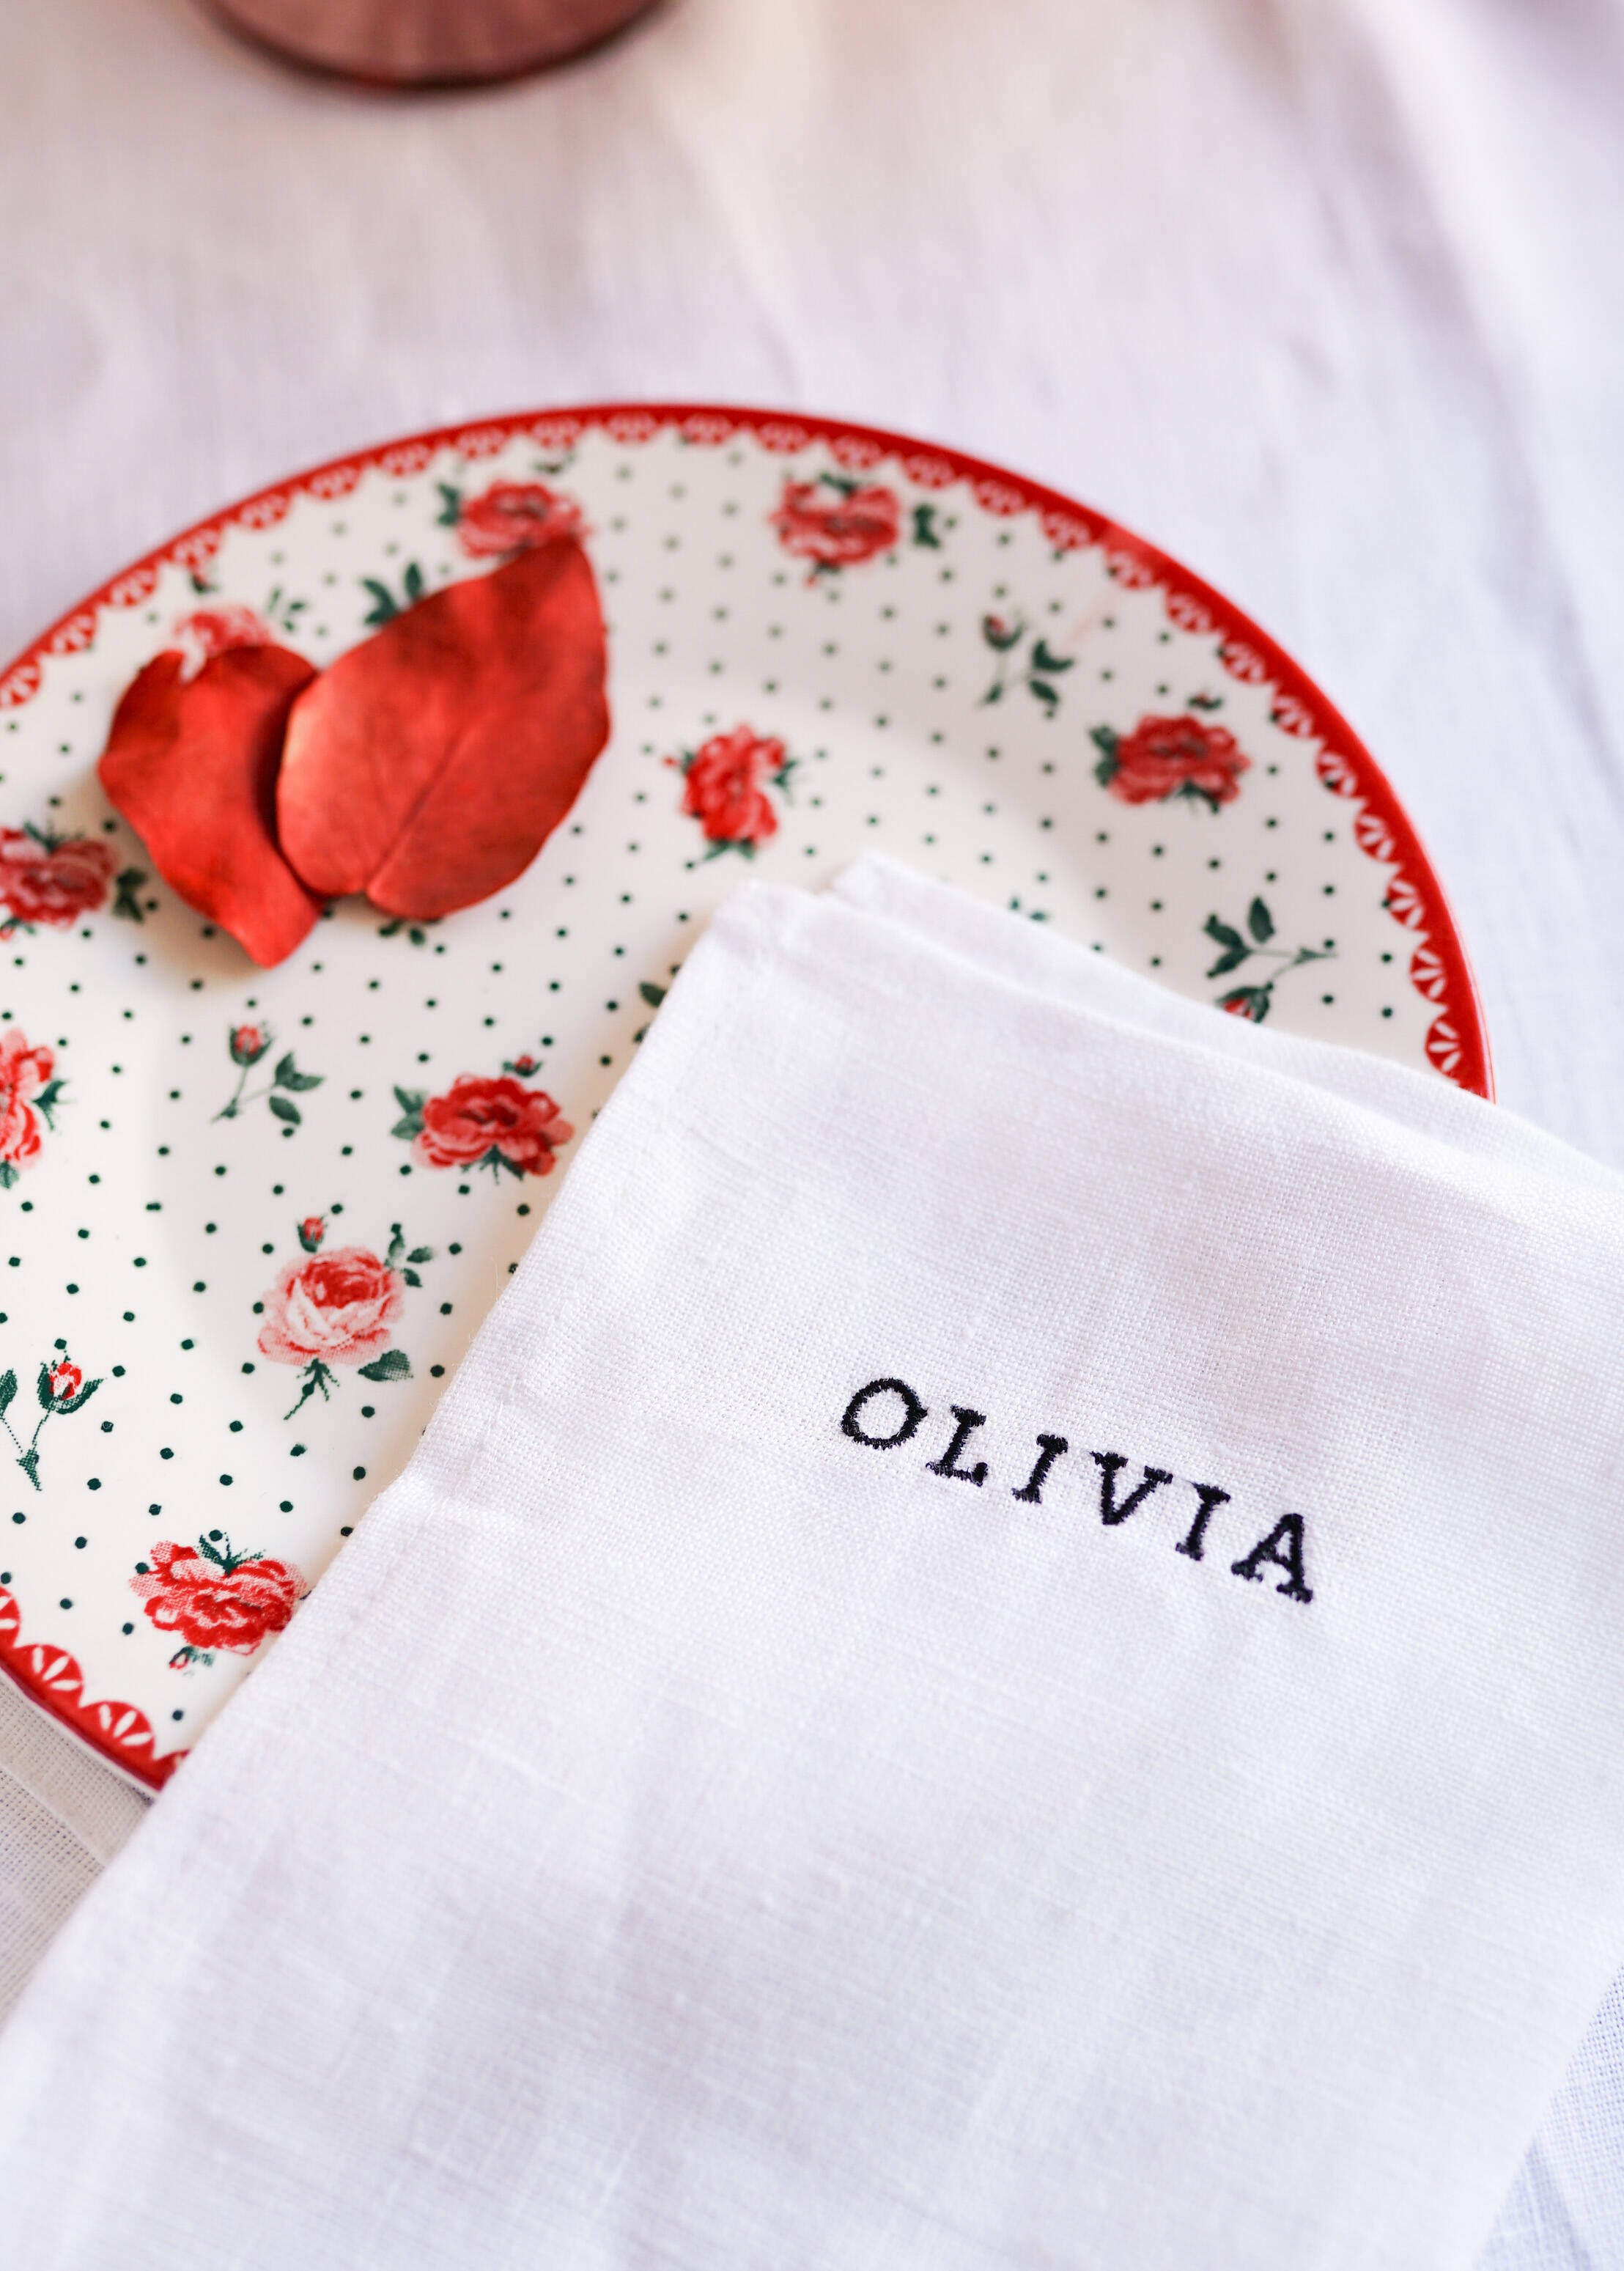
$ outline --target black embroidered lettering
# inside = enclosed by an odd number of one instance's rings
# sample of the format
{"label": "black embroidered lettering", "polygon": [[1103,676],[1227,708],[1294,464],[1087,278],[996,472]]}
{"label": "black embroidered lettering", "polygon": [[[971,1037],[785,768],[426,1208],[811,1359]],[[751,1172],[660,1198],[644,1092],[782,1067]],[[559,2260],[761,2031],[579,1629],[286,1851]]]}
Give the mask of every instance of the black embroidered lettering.
{"label": "black embroidered lettering", "polygon": [[1205,1530],[1211,1515],[1217,1507],[1229,1501],[1230,1494],[1216,1485],[1194,1484],[1199,1502],[1198,1510],[1186,1537],[1176,1545],[1175,1550],[1197,1560],[1203,1559],[1203,1546]]}
{"label": "black embroidered lettering", "polygon": [[1308,1604],[1314,1597],[1306,1582],[1303,1559],[1304,1523],[1302,1515],[1290,1512],[1281,1517],[1276,1527],[1242,1560],[1231,1565],[1232,1572],[1251,1582],[1262,1582],[1262,1568],[1268,1563],[1286,1570],[1287,1579],[1275,1589],[1287,1597]]}
{"label": "black embroidered lettering", "polygon": [[1144,1479],[1119,1506],[1116,1498],[1116,1476],[1128,1463],[1123,1455],[1095,1453],[1092,1455],[1101,1470],[1101,1513],[1102,1523],[1109,1527],[1116,1525],[1129,1517],[1154,1490],[1173,1479],[1170,1472],[1146,1465],[1143,1471]]}
{"label": "black embroidered lettering", "polygon": [[[894,1448],[912,1438],[929,1411],[908,1384],[895,1378],[881,1378],[871,1381],[857,1391],[848,1405],[840,1423],[843,1433],[853,1441],[873,1448]],[[901,1426],[891,1434],[867,1433],[859,1423],[859,1417],[871,1399],[890,1394],[901,1398],[905,1411]]]}
{"label": "black embroidered lettering", "polygon": [[1039,1456],[1026,1485],[1012,1493],[1018,1500],[1036,1504],[1041,1503],[1042,1486],[1055,1461],[1069,1449],[1067,1440],[1055,1435],[1044,1433],[1036,1437],[1040,1448]]}
{"label": "black embroidered lettering", "polygon": [[986,1463],[981,1461],[969,1469],[957,1465],[958,1457],[974,1430],[985,1424],[985,1416],[968,1408],[951,1406],[957,1424],[953,1439],[940,1459],[927,1463],[931,1471],[943,1477],[964,1479],[979,1487],[984,1483],[988,1471]]}

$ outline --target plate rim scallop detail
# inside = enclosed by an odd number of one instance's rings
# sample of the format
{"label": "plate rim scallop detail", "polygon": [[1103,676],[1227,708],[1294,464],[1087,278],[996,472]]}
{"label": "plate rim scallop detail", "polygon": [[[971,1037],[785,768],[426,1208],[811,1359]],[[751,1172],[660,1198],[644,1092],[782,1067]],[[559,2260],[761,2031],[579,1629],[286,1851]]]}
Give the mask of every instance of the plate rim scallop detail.
{"label": "plate rim scallop detail", "polygon": [[[961,486],[982,511],[1003,520],[1032,513],[1057,552],[1099,547],[1109,575],[1125,588],[1158,587],[1170,623],[1220,638],[1220,658],[1233,676],[1272,686],[1272,722],[1294,736],[1318,741],[1315,771],[1328,790],[1353,804],[1352,833],[1361,852],[1390,867],[1387,907],[1416,937],[1408,980],[1434,1012],[1424,1047],[1434,1069],[1470,1092],[1494,1098],[1492,1060],[1476,981],[1442,885],[1388,778],[1345,718],[1294,659],[1241,608],[1164,551],[1109,517],[1046,484],[953,448],[887,429],[808,413],[725,404],[624,400],[523,410],[433,427],[351,451],[270,484],[208,515],[121,569],[66,611],[0,670],[0,714],[22,709],[40,690],[48,659],[81,651],[93,639],[101,611],[140,606],[167,566],[201,570],[234,525],[264,530],[281,521],[300,495],[330,502],[349,494],[372,469],[402,477],[420,472],[447,447],[472,460],[494,456],[516,438],[565,448],[595,428],[626,447],[646,443],[673,427],[689,445],[719,448],[744,433],[770,454],[788,456],[820,442],[848,471],[867,473],[889,459],[916,485],[938,492]],[[139,1708],[111,1700],[85,1701],[79,1664],[60,1646],[23,1640],[19,1604],[0,1587],[0,1667],[37,1706],[78,1737],[118,1772],[154,1791],[164,1784],[188,1752],[153,1756],[154,1731]]]}

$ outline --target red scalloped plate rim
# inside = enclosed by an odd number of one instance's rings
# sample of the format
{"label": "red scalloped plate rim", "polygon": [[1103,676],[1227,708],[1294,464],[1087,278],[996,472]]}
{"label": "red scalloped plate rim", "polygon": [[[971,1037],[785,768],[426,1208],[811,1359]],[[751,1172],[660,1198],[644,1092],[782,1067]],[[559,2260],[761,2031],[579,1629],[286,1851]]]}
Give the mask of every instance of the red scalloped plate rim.
{"label": "red scalloped plate rim", "polygon": [[[515,436],[545,429],[549,444],[595,427],[631,445],[675,426],[692,444],[717,447],[744,430],[771,451],[788,453],[822,440],[842,461],[864,468],[893,458],[922,486],[965,482],[982,509],[1005,517],[1033,510],[1061,548],[1098,543],[1112,575],[1161,588],[1165,603],[1221,635],[1224,648],[1260,664],[1290,730],[1319,739],[1318,769],[1329,789],[1359,802],[1354,839],[1372,856],[1396,866],[1389,902],[1407,927],[1420,933],[1410,979],[1437,1010],[1426,1048],[1435,1068],[1464,1089],[1492,1101],[1495,1091],[1487,1038],[1475,979],[1442,883],[1390,781],[1348,722],[1294,659],[1242,610],[1159,547],[1059,491],[953,448],[866,425],[807,413],[729,405],[620,401],[530,410],[427,428],[331,459],[255,492],[194,524],[122,569],[61,616],[0,672],[0,711],[22,707],[38,689],[47,659],[84,647],[102,607],[138,605],[165,565],[196,566],[211,556],[231,525],[272,525],[299,494],[342,496],[370,469],[412,473],[446,446],[472,457],[493,454]],[[188,1754],[152,1756],[152,1730],[133,1705],[85,1701],[78,1664],[63,1650],[23,1641],[16,1601],[0,1586],[0,1666],[33,1701],[123,1775],[157,1791]]]}

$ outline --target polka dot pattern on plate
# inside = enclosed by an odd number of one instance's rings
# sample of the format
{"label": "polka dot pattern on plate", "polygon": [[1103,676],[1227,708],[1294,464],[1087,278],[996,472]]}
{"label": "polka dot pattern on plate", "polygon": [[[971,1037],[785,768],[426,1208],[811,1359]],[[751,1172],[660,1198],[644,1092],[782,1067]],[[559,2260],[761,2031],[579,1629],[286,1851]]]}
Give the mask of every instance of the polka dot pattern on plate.
{"label": "polka dot pattern on plate", "polygon": [[[113,579],[0,677],[0,1470],[10,1478],[0,1663],[70,1727],[137,1779],[157,1784],[290,1618],[374,1494],[398,1472],[710,912],[745,874],[816,887],[854,854],[876,847],[1237,1014],[1383,1053],[1484,1090],[1487,1061],[1465,962],[1425,859],[1379,771],[1322,696],[1253,626],[1168,560],[1077,504],[930,446],[775,413],[621,407],[525,416],[398,442],[253,497]],[[152,654],[271,637],[323,665],[416,599],[563,525],[583,534],[608,625],[613,735],[573,811],[521,880],[493,899],[435,923],[389,919],[358,900],[334,905],[289,961],[267,972],[175,897],[100,791],[94,769],[117,695]]]}

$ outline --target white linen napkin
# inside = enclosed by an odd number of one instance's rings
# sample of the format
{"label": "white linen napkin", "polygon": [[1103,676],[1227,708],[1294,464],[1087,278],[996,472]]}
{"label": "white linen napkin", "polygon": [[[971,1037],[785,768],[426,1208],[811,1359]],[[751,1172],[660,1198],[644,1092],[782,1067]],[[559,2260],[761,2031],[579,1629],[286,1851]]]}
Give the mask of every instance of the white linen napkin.
{"label": "white linen napkin", "polygon": [[75,1917],[0,2041],[0,2178],[19,2260],[141,2270],[197,2240],[231,2265],[546,2265],[549,2271],[963,2271],[1023,2262],[1138,2271],[1466,2266],[1624,1943],[1624,1559],[1618,1552],[1624,1217],[1617,1181],[1442,1087],[1172,1007],[1037,933],[963,912],[868,863],[832,897],[741,890],[698,946],[410,1465]]}
{"label": "white linen napkin", "polygon": [[1336,1045],[1317,1042],[1219,1012],[1146,978],[1053,930],[1039,919],[1017,920],[884,855],[868,854],[842,870],[828,886],[832,894],[907,927],[1018,985],[1147,1031],[1171,1036],[1285,1073],[1472,1153],[1533,1173],[1572,1180],[1620,1197],[1624,1192],[1619,1175],[1526,1121],[1492,1107],[1447,1081],[1419,1075],[1396,1062]]}

